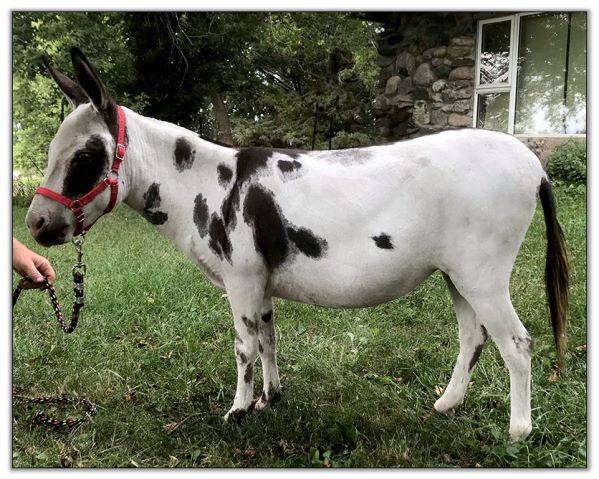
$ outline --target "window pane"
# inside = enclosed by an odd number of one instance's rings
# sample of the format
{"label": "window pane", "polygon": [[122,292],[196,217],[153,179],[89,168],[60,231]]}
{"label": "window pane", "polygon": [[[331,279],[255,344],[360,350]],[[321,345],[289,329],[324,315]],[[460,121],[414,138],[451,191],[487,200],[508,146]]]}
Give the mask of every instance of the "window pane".
{"label": "window pane", "polygon": [[566,108],[566,118],[565,133],[571,134],[580,133],[586,133],[586,58],[587,54],[586,35],[586,13],[582,12],[571,13],[570,44],[567,69]]}
{"label": "window pane", "polygon": [[497,93],[482,94],[478,96],[477,127],[492,130],[507,132],[508,126],[509,92]]}
{"label": "window pane", "polygon": [[551,134],[556,133],[578,133],[586,131],[586,16],[567,13],[552,13],[522,17],[520,27],[520,42],[518,56],[518,70],[515,127],[515,133]]}
{"label": "window pane", "polygon": [[506,21],[484,24],[482,28],[481,50],[480,57],[480,84],[501,83],[507,83],[509,75],[510,36],[511,24],[511,20]]}

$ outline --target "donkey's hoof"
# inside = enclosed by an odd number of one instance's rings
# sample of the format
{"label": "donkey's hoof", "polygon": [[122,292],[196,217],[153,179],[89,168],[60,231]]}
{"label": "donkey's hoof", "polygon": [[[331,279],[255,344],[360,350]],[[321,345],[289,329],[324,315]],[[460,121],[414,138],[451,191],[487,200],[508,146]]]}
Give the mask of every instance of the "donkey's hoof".
{"label": "donkey's hoof", "polygon": [[435,410],[440,413],[449,414],[453,413],[454,411],[461,403],[452,400],[442,396],[435,402],[434,407]]}
{"label": "donkey's hoof", "polygon": [[532,431],[532,423],[525,423],[520,425],[511,425],[509,430],[510,442],[517,442],[524,441]]}
{"label": "donkey's hoof", "polygon": [[231,408],[223,418],[224,421],[239,424],[241,424],[246,417],[253,408],[251,407],[247,409],[235,408]]}
{"label": "donkey's hoof", "polygon": [[282,392],[283,391],[279,390],[273,392],[269,392],[269,394],[262,393],[254,402],[254,409],[259,410],[263,410],[268,406],[272,406],[281,400]]}

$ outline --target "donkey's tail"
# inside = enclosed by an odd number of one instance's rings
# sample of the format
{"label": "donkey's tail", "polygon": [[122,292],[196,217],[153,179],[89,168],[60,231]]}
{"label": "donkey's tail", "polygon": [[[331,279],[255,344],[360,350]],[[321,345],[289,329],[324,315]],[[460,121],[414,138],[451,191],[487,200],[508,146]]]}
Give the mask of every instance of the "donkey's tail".
{"label": "donkey's tail", "polygon": [[545,219],[547,239],[547,247],[545,277],[550,314],[556,349],[558,368],[563,368],[566,348],[566,338],[569,284],[569,267],[565,242],[563,233],[556,216],[556,209],[555,198],[549,181],[544,177],[540,183],[539,195]]}

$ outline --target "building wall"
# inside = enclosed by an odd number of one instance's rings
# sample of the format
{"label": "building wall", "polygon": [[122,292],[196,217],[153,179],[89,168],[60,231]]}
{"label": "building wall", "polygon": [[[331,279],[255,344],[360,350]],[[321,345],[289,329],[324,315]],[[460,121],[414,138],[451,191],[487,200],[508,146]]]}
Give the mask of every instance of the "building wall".
{"label": "building wall", "polygon": [[[379,36],[378,53],[378,64],[380,68],[380,94],[375,98],[374,111],[377,128],[383,141],[388,142],[401,140],[455,128],[472,127],[474,98],[477,20],[497,16],[490,12],[480,13],[437,13],[431,12],[394,13],[386,15],[379,14],[375,21],[382,22],[384,30]],[[517,135],[538,157],[544,165],[553,149],[569,140],[569,136],[554,136],[546,137]],[[578,137],[576,141],[586,141],[585,137]]]}
{"label": "building wall", "polygon": [[384,31],[380,36],[378,48],[379,56],[381,94],[375,98],[374,112],[379,133],[384,141],[393,141],[431,133],[445,129],[472,126],[474,82],[476,15],[471,13],[408,13],[390,17],[384,24]]}

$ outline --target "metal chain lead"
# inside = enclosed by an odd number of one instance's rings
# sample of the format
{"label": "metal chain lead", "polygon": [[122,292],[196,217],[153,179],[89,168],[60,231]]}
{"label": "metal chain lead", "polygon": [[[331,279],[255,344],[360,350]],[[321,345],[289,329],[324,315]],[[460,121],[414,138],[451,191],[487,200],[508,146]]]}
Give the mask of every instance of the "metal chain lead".
{"label": "metal chain lead", "polygon": [[34,424],[46,425],[55,428],[73,428],[84,422],[90,420],[92,416],[96,414],[97,410],[97,406],[92,402],[86,399],[73,398],[66,395],[59,397],[40,397],[30,398],[13,394],[13,398],[20,399],[26,404],[36,405],[41,404],[62,405],[62,406],[71,404],[75,407],[83,407],[88,411],[79,418],[72,418],[60,419],[48,416],[44,411],[40,410],[36,411],[31,421]]}
{"label": "metal chain lead", "polygon": [[[74,294],[75,298],[73,303],[71,320],[68,326],[61,311],[54,286],[45,277],[43,288],[48,290],[52,307],[60,327],[65,333],[72,333],[77,326],[81,309],[84,305],[84,275],[86,267],[82,260],[83,255],[82,246],[85,238],[82,234],[80,239],[73,238],[72,242],[75,246],[77,254],[77,262],[72,269]],[[28,404],[48,404],[63,405],[72,404],[76,407],[83,406],[88,412],[78,419],[73,418],[59,419],[48,416],[41,410],[36,412],[32,419],[33,424],[43,424],[55,428],[73,428],[82,423],[89,420],[97,411],[96,405],[89,400],[73,398],[66,395],[59,397],[43,397],[27,398],[23,396],[18,396],[13,393],[13,397],[19,399]],[[13,309],[19,297],[22,288],[19,283],[13,293]]]}
{"label": "metal chain lead", "polygon": [[[73,274],[74,300],[72,308],[72,313],[70,323],[67,325],[59,304],[54,286],[45,278],[43,288],[47,290],[49,294],[51,305],[54,311],[55,316],[60,327],[65,333],[71,333],[76,329],[78,322],[81,308],[84,306],[84,277],[82,273],[78,271],[74,271]],[[13,294],[13,309],[23,289],[18,284]]]}

